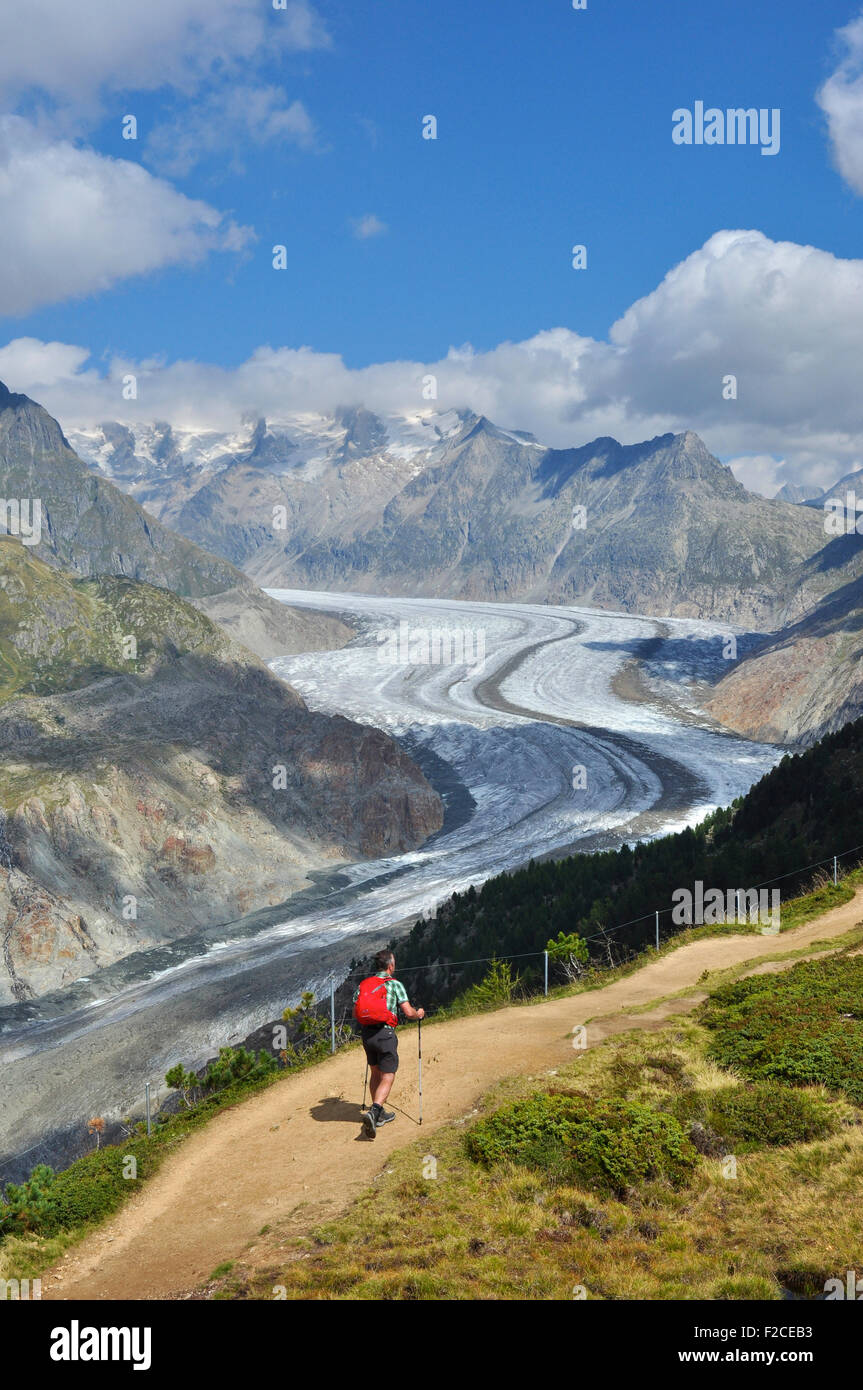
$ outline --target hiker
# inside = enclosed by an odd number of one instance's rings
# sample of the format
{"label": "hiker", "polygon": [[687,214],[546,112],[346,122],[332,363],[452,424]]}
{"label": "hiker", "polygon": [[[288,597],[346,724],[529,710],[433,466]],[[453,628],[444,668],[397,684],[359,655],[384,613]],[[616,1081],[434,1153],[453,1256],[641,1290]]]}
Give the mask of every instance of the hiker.
{"label": "hiker", "polygon": [[378,1127],[395,1120],[395,1112],[384,1110],[384,1103],[390,1092],[399,1063],[397,1038],[395,1030],[399,1022],[399,1008],[408,1020],[424,1018],[424,1009],[415,1009],[410,1005],[404,986],[394,978],[395,958],[391,951],[382,950],[373,958],[378,973],[362,980],[354,996],[354,1015],[359,1024],[364,1051],[371,1070],[371,1104],[364,1115],[363,1126],[368,1137],[374,1138]]}

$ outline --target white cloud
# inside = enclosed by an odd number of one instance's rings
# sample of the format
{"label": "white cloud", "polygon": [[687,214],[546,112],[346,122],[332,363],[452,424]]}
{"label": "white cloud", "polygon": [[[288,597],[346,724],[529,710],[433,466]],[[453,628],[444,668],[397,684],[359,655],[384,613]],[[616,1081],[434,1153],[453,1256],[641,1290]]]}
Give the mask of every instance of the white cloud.
{"label": "white cloud", "polygon": [[305,51],[328,46],[329,38],[325,26],[307,0],[287,0],[284,10],[275,10],[269,0],[217,0],[216,4],[193,0],[147,0],[146,6],[107,0],[28,0],[22,5],[6,7],[0,51],[0,93],[8,102],[30,92],[44,93],[63,106],[92,113],[105,93],[153,90],[167,86],[189,94],[212,76],[233,73],[243,64],[264,62],[287,51]]}
{"label": "white cloud", "polygon": [[58,342],[45,342],[32,338],[18,338],[0,349],[0,380],[12,379],[27,380],[30,389],[39,389],[56,385],[72,379],[79,381],[88,380],[95,386],[98,382],[98,373],[91,372],[83,376],[81,370],[91,354],[88,349]]}
{"label": "white cloud", "polygon": [[360,240],[365,240],[377,237],[386,233],[388,229],[387,225],[374,214],[367,214],[359,218],[350,219],[354,237]]}
{"label": "white cloud", "polygon": [[[793,444],[796,461],[816,466],[821,453],[836,455],[859,449],[863,418],[860,407],[859,364],[863,357],[863,318],[858,311],[863,293],[863,260],[843,260],[814,247],[772,241],[758,231],[722,231],[673,269],[652,293],[635,303],[610,330],[611,350],[592,355],[583,376],[588,399],[618,401],[632,417],[661,415],[677,427],[687,423],[708,432],[726,454],[784,454]],[[737,400],[724,400],[721,383],[731,374],[737,378]]]}
{"label": "white cloud", "polygon": [[[628,444],[668,431],[697,430],[714,452],[732,461],[737,473],[759,490],[774,491],[784,480],[828,484],[860,463],[863,445],[859,365],[863,358],[863,260],[842,260],[815,248],[773,241],[756,231],[722,231],[673,269],[653,292],[638,301],[614,324],[605,343],[560,327],[484,352],[454,347],[439,362],[384,362],[354,371],[338,356],[308,349],[262,347],[235,369],[188,361],[169,364],[112,361],[106,375],[88,368],[84,350],[22,339],[0,352],[0,376],[12,389],[33,393],[68,427],[86,426],[103,419],[163,419],[198,428],[233,429],[249,412],[277,419],[293,411],[331,411],[339,405],[359,401],[376,411],[416,414],[431,407],[422,394],[424,376],[434,373],[438,385],[437,410],[470,407],[506,427],[530,430],[545,443],[564,447],[609,434]],[[120,377],[130,370],[139,376],[139,400],[122,401]],[[722,380],[731,373],[737,377],[737,400],[723,400]]]}
{"label": "white cloud", "polygon": [[160,123],[154,128],[145,148],[144,157],[162,172],[174,177],[184,176],[199,162],[216,153],[223,162],[229,155],[239,160],[244,146],[250,143],[259,145],[289,143],[305,148],[313,148],[317,139],[315,124],[301,100],[290,102],[283,88],[276,86],[240,84],[233,83],[219,88],[171,120]]}
{"label": "white cloud", "polygon": [[213,250],[239,251],[248,243],[251,234],[205,202],[188,198],[135,163],[104,156],[68,142],[48,143],[30,124],[18,117],[0,118],[0,202],[4,210],[0,225],[0,314],[21,315],[39,306],[107,289],[117,281],[170,265],[194,263]]}
{"label": "white cloud", "polygon": [[863,194],[863,15],[836,32],[843,51],[842,58],[837,68],[822,86],[817,95],[818,102],[827,117],[829,135],[837,168],[848,184],[858,193]]}
{"label": "white cloud", "polygon": [[768,498],[773,498],[784,483],[790,480],[786,468],[786,460],[778,460],[770,455],[752,455],[739,458],[730,458],[726,461],[737,477],[749,490]]}

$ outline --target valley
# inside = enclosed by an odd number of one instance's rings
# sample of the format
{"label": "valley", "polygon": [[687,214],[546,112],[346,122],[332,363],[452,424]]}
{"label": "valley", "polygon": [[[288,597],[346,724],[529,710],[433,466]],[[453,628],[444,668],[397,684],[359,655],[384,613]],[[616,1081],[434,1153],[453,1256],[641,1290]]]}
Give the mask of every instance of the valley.
{"label": "valley", "polygon": [[[307,986],[323,992],[355,956],[453,893],[537,856],[608,847],[689,824],[748,789],[778,758],[779,750],[737,738],[693,716],[676,717],[663,689],[688,700],[686,681],[721,660],[723,630],[689,619],[659,625],[652,619],[538,605],[495,605],[280,592],[279,601],[349,619],[359,636],[338,651],[299,654],[274,661],[274,672],[292,684],[314,716],[338,713],[391,735],[423,770],[447,807],[443,828],[417,849],[344,865],[286,904],[136,952],[66,988],[0,1009],[0,1057],[6,1082],[0,1102],[1,1165],[5,1174],[83,1151],[87,1116],[139,1113],[145,1081],[158,1093],[165,1073],[177,1060],[198,1064],[274,1017]],[[379,659],[378,632],[396,626],[407,611],[417,627],[484,631],[486,656],[482,667],[396,666]],[[647,642],[652,642],[645,689],[658,682],[656,696],[631,703],[615,692],[615,679]]]}

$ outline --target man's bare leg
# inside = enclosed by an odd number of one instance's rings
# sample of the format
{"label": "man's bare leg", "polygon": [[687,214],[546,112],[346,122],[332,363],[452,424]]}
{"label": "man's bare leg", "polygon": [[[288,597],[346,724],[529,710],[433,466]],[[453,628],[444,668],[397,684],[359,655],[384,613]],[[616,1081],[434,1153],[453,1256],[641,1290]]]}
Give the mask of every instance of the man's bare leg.
{"label": "man's bare leg", "polygon": [[369,1078],[370,1084],[370,1104],[374,1102],[376,1089],[380,1084],[382,1074],[378,1066],[375,1065],[370,1068]]}
{"label": "man's bare leg", "polygon": [[376,1084],[373,1082],[371,1093],[374,1103],[382,1106],[388,1097],[392,1087],[395,1073],[381,1073],[377,1067],[372,1070],[378,1073],[378,1080]]}

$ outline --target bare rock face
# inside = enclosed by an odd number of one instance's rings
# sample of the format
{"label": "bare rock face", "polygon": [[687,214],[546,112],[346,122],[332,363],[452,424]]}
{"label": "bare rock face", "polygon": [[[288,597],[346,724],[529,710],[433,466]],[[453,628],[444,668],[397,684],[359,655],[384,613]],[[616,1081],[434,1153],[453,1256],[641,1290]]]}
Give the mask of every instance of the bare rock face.
{"label": "bare rock face", "polygon": [[717,685],[706,705],[708,712],[721,722],[748,737],[762,741],[806,746],[863,714],[863,578],[849,582],[800,621],[765,640]]}
{"label": "bare rock face", "polygon": [[796,617],[830,589],[830,575],[816,570],[798,577],[797,568],[825,545],[819,516],[810,509],[749,493],[691,431],[625,446],[607,437],[569,449],[549,449],[531,436],[465,411],[417,419],[376,417],[357,408],[314,423],[300,418],[269,425],[263,420],[247,442],[225,439],[221,456],[214,441],[181,440],[175,430],[166,454],[161,427],[103,427],[76,438],[94,468],[143,498],[187,538],[219,554],[266,586],[328,589],[459,598],[569,602],[662,615],[705,617],[770,629],[783,605]]}
{"label": "bare rock face", "polygon": [[[58,422],[37,403],[0,385],[0,495],[5,498],[39,499],[40,524],[33,552],[50,565],[58,565],[85,577],[103,574],[123,575],[168,588],[194,602],[236,640],[263,658],[299,651],[338,648],[351,638],[351,630],[331,616],[298,611],[276,603],[233,565],[181,537],[143,509],[137,500],[88,468],[71,447]],[[155,458],[162,462],[171,455],[169,426],[159,429]]]}
{"label": "bare rock face", "polygon": [[340,649],[354,637],[353,630],[337,618],[329,614],[305,611],[278,602],[248,583],[244,588],[236,587],[217,594],[191,599],[195,606],[239,643],[265,661],[279,656],[302,652]]}
{"label": "bare rock face", "polygon": [[42,993],[129,953],[282,901],[310,882],[308,871],[414,848],[443,824],[443,805],[413,761],[383,732],[309,711],[300,697],[198,611],[166,590],[124,578],[76,579],[28,554],[16,540],[0,541],[0,744],[5,754],[0,774],[0,922],[3,934],[0,1000]]}
{"label": "bare rock face", "polygon": [[68,909],[57,897],[20,870],[0,868],[0,937],[2,944],[3,989],[0,996],[20,1002],[34,996],[37,991],[30,981],[49,978],[61,984],[80,976],[85,960],[96,966],[99,962],[99,951],[82,918]]}

